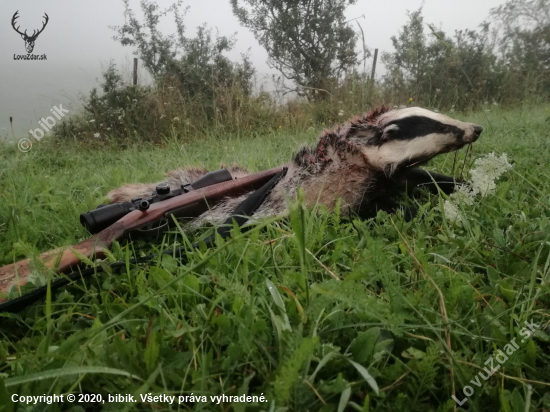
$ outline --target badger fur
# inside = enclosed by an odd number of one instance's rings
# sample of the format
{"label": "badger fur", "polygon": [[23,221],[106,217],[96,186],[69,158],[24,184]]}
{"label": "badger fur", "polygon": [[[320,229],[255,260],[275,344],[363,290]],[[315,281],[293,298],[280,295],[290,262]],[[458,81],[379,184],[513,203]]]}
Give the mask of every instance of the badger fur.
{"label": "badger fur", "polygon": [[[440,187],[447,195],[455,189],[455,181],[450,177],[425,171],[417,166],[439,154],[456,150],[476,141],[483,130],[481,126],[456,120],[441,114],[417,107],[394,110],[384,107],[322,133],[316,145],[299,149],[287,165],[288,173],[275,187],[255,214],[256,218],[278,215],[287,208],[287,198],[294,198],[299,187],[304,189],[306,205],[311,206],[319,202],[330,209],[334,207],[338,199],[342,199],[342,208],[349,208],[363,218],[374,217],[379,209],[391,213],[400,207],[398,203],[399,194],[423,187],[436,194]],[[205,221],[222,223],[249,194],[235,198],[227,198],[192,222],[198,226]],[[122,202],[133,198],[150,196],[157,184],[128,184],[108,193],[109,202]],[[186,168],[169,172],[166,182],[174,189],[196,180],[209,171],[199,168]],[[236,166],[229,169],[234,178],[248,175],[248,171]]]}

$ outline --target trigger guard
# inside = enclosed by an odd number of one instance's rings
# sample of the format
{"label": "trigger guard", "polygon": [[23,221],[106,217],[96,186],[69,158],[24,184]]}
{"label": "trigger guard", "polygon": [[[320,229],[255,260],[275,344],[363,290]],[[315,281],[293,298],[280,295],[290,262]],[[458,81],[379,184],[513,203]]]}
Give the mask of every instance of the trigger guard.
{"label": "trigger guard", "polygon": [[157,226],[155,222],[147,224],[141,227],[131,230],[127,236],[131,239],[146,239],[155,238],[165,233],[169,228],[169,223],[167,219],[163,217]]}

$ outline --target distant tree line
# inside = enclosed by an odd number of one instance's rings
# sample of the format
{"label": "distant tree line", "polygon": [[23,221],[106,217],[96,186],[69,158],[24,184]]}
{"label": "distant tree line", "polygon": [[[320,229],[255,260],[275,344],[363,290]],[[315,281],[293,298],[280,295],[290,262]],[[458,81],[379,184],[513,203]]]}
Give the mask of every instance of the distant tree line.
{"label": "distant tree line", "polygon": [[[409,21],[392,40],[394,50],[382,54],[387,71],[379,85],[383,90],[382,96],[393,99],[408,95],[429,106],[464,108],[480,102],[514,103],[533,96],[548,96],[550,92],[550,2],[546,0],[510,0],[491,11],[490,15],[478,30],[459,30],[452,36],[424,22],[421,9],[408,13]],[[242,24],[251,30],[268,54],[268,63],[290,82],[289,89],[311,101],[323,100],[348,78],[366,76],[359,73],[356,30],[345,17],[345,9],[358,0],[229,0],[234,13]],[[152,0],[141,0],[142,22],[137,18],[128,1],[124,0],[126,24],[115,28],[118,40],[124,45],[133,46],[149,71],[158,79],[176,79],[182,92],[189,97],[200,96],[206,102],[210,102],[214,112],[216,88],[238,87],[244,96],[251,95],[254,70],[247,56],[239,63],[232,63],[223,55],[234,46],[235,38],[215,35],[205,26],[199,27],[195,38],[185,38],[184,9],[180,0],[164,11]],[[158,28],[159,18],[172,13],[178,30],[174,35],[163,35]],[[369,56],[365,46],[363,59]]]}
{"label": "distant tree line", "polygon": [[483,23],[479,30],[459,30],[452,37],[442,31],[424,23],[421,9],[410,13],[408,22],[392,40],[395,51],[384,53],[383,60],[388,70],[381,85],[389,95],[402,95],[406,93],[428,106],[448,108],[453,106],[461,109],[485,103],[497,103],[512,104],[528,99],[548,99],[550,95],[550,2],[546,0],[511,0],[503,5],[492,10],[488,20]]}
{"label": "distant tree line", "polygon": [[[254,88],[255,70],[247,54],[236,63],[225,56],[235,45],[235,37],[220,36],[205,25],[199,26],[194,36],[189,36],[184,24],[187,9],[180,0],[163,10],[154,0],[140,0],[140,11],[133,10],[128,0],[123,0],[125,7],[125,25],[113,27],[115,40],[131,48],[154,78],[153,86],[131,86],[125,83],[114,65],[110,65],[104,75],[102,93],[94,89],[86,99],[82,119],[74,118],[60,129],[60,134],[74,137],[112,135],[130,138],[142,133],[139,137],[157,141],[174,134],[198,134],[216,128],[241,131],[290,127],[311,127],[323,122],[331,123],[383,103],[392,105],[413,104],[440,110],[475,109],[493,104],[513,105],[525,101],[548,101],[550,94],[550,0],[510,0],[493,10],[477,30],[460,30],[451,35],[425,22],[420,9],[408,13],[409,20],[392,39],[393,50],[381,53],[386,73],[375,81],[367,73],[365,62],[371,55],[360,22],[345,19],[345,10],[358,0],[228,0],[240,23],[251,30],[268,55],[268,64],[280,72],[275,92],[268,93]],[[171,16],[176,32],[166,35],[159,27],[160,20]]]}

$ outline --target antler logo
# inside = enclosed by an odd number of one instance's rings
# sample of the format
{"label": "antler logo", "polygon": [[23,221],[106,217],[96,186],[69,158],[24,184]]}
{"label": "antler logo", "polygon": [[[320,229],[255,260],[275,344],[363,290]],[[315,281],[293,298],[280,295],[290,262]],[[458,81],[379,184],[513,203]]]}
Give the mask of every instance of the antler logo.
{"label": "antler logo", "polygon": [[45,21],[42,28],[38,31],[34,30],[31,36],[27,35],[27,30],[24,32],[19,31],[19,26],[15,27],[16,21],[18,17],[18,11],[12,16],[12,26],[17,33],[19,33],[25,42],[25,46],[28,53],[32,53],[34,48],[35,42],[40,33],[44,30],[49,20],[48,14],[44,13]]}

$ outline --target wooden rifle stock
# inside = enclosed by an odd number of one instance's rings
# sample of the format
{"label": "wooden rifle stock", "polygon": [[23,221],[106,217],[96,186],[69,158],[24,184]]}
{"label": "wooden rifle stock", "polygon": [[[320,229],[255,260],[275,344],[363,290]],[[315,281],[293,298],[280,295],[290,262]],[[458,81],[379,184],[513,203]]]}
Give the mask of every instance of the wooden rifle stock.
{"label": "wooden rifle stock", "polygon": [[[238,179],[212,185],[153,204],[145,211],[136,210],[129,213],[107,228],[79,244],[42,253],[39,258],[45,266],[59,273],[63,273],[81,263],[81,259],[73,251],[77,252],[87,258],[101,258],[105,255],[104,251],[112,246],[113,241],[122,239],[128,231],[139,228],[160,219],[173,213],[177,215],[177,210],[193,204],[193,210],[197,216],[224,198],[230,196],[238,196],[249,191],[257,189],[270,180],[274,176],[283,170],[283,165],[269,170],[243,177]],[[30,273],[31,259],[26,259],[0,268],[0,292],[7,292],[11,285],[23,286],[27,281]]]}

